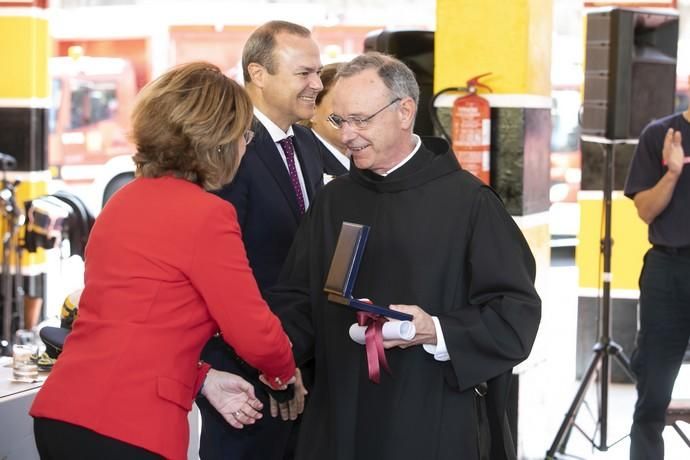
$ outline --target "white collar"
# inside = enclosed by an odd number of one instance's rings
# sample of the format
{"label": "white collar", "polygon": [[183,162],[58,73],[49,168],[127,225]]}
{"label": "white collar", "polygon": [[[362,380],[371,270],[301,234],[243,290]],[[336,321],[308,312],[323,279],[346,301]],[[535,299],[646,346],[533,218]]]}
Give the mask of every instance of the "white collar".
{"label": "white collar", "polygon": [[414,134],[412,135],[416,140],[415,146],[411,153],[408,155],[400,162],[392,168],[385,173],[379,175],[386,176],[390,174],[396,170],[400,168],[410,160],[417,152],[421,146],[421,139],[418,135]]}
{"label": "white collar", "polygon": [[259,121],[266,129],[274,142],[277,143],[287,137],[295,135],[291,124],[286,133],[264,114],[258,109],[255,106],[253,110],[254,115]]}
{"label": "white collar", "polygon": [[317,138],[322,142],[331,153],[345,168],[349,170],[350,166],[350,160],[347,156],[342,153],[335,147],[326,140],[315,131],[312,128],[312,131]]}

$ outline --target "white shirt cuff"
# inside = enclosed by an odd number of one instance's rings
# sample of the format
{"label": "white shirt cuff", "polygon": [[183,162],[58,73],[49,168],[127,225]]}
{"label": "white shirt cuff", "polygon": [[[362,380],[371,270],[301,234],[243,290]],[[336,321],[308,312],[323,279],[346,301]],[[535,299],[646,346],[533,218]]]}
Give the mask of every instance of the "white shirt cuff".
{"label": "white shirt cuff", "polygon": [[447,350],[446,345],[440,323],[436,316],[432,316],[432,321],[433,319],[436,335],[437,341],[436,345],[428,344],[423,344],[423,349],[428,353],[433,355],[435,360],[440,361],[449,361],[450,357]]}

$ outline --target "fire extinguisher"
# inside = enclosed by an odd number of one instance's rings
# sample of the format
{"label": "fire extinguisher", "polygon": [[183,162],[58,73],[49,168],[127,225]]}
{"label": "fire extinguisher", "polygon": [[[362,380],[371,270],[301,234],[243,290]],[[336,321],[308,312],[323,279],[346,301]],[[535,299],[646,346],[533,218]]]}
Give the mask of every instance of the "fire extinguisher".
{"label": "fire extinguisher", "polygon": [[[460,87],[446,88],[435,95],[431,102],[430,107],[432,118],[437,128],[449,141],[458,161],[463,168],[481,179],[486,184],[490,184],[490,144],[491,122],[489,102],[477,94],[479,87],[491,91],[488,86],[479,82],[480,78],[491,74],[486,73],[469,79],[464,88]],[[450,91],[466,93],[460,97],[456,98],[451,109],[451,135],[449,136],[438,120],[434,106],[435,99],[442,94]]]}

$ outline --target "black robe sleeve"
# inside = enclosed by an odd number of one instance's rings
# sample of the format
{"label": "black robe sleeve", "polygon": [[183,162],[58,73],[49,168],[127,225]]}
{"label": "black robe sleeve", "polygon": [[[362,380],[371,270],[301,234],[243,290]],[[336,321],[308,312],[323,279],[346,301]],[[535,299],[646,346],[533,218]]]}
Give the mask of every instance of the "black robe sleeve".
{"label": "black robe sleeve", "polygon": [[526,358],[529,354],[538,328],[541,312],[541,301],[534,287],[535,263],[530,250],[521,232],[496,195],[488,188],[482,187],[479,191],[472,210],[467,255],[467,280],[459,280],[459,285],[467,288],[468,305],[463,305],[455,311],[438,316],[459,388],[464,390],[491,379],[503,373]]}
{"label": "black robe sleeve", "polygon": [[314,220],[312,215],[313,205],[305,216],[296,234],[286,260],[284,264],[277,284],[266,292],[266,301],[279,318],[292,343],[294,357],[299,368],[314,357],[314,329],[311,316],[310,279],[310,266],[312,254],[312,228]]}

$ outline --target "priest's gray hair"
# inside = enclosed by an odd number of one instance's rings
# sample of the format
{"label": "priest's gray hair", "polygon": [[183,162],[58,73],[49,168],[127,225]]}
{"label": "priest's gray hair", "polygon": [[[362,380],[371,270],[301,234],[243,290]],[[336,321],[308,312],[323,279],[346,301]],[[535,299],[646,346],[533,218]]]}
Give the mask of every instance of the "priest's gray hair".
{"label": "priest's gray hair", "polygon": [[356,57],[347,63],[343,64],[338,70],[337,78],[344,78],[353,76],[369,69],[376,69],[378,75],[394,97],[404,98],[410,96],[418,107],[419,101],[419,86],[412,71],[403,63],[394,57],[378,52],[368,52]]}

